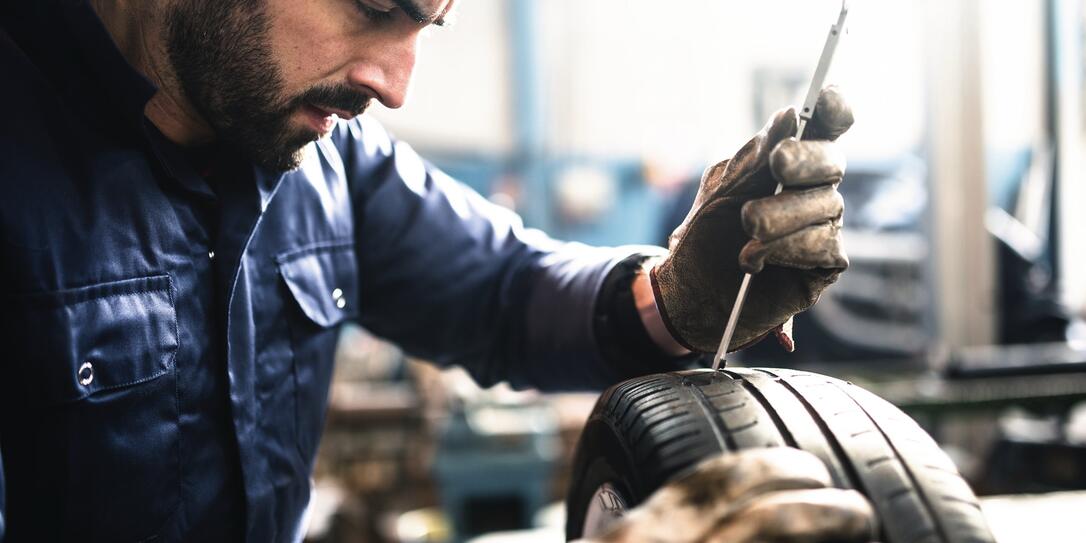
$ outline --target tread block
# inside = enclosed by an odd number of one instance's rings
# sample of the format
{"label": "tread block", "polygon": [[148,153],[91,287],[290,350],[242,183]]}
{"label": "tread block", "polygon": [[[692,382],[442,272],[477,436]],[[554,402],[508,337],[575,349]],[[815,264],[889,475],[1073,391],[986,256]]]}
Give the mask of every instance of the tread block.
{"label": "tread block", "polygon": [[836,487],[858,489],[869,498],[879,517],[885,543],[992,543],[993,539],[973,493],[950,460],[918,424],[889,403],[850,383],[817,374],[793,370],[730,368],[722,371],[696,370],[654,375],[622,382],[602,394],[583,432],[576,455],[568,505],[567,537],[579,538],[585,507],[600,483],[611,482],[634,493],[626,498],[633,507],[672,477],[695,466],[698,462],[713,455],[757,447],[787,445],[809,451],[825,463]]}

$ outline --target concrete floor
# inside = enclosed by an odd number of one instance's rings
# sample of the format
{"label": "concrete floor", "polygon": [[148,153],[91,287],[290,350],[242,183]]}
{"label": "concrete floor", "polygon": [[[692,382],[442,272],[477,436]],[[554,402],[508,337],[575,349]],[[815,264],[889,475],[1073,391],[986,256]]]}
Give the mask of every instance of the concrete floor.
{"label": "concrete floor", "polygon": [[1016,495],[987,497],[981,499],[982,508],[988,518],[992,530],[998,543],[1081,543],[1086,541],[1086,491],[1077,491],[1032,495]]}

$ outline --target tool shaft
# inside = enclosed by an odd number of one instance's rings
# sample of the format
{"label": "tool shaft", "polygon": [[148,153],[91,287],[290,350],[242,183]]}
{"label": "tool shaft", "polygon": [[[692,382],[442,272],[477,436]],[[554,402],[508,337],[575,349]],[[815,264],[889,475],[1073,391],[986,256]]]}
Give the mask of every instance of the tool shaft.
{"label": "tool shaft", "polygon": [[[796,138],[801,140],[809,120],[813,117],[814,111],[841,36],[845,28],[845,22],[849,9],[849,0],[844,0],[837,22],[831,27],[810,86],[799,115]],[[714,371],[725,365],[728,349],[733,338],[752,278],[751,273],[746,273],[742,280],[712,366]],[[779,194],[783,189],[783,185],[778,183],[773,195]]]}
{"label": "tool shaft", "polygon": [[736,301],[728,320],[722,340],[714,357],[713,370],[718,370],[725,361],[728,345],[734,333],[746,294],[749,285],[752,278],[752,274],[746,273],[743,278],[738,292]]}

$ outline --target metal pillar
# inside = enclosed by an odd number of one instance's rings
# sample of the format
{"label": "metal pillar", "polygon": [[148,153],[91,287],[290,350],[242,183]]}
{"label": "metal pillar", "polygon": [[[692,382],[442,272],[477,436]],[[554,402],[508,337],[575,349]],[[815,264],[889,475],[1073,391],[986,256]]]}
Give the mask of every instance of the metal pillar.
{"label": "metal pillar", "polygon": [[926,55],[929,60],[928,87],[930,182],[933,255],[932,274],[935,283],[936,321],[940,346],[952,349],[993,343],[996,331],[995,268],[994,245],[984,225],[988,199],[984,154],[985,144],[984,132],[980,18],[982,0],[928,0],[926,4],[928,37]]}
{"label": "metal pillar", "polygon": [[1086,214],[1082,213],[1081,206],[1086,200],[1086,186],[1081,169],[1082,164],[1084,113],[1081,100],[1083,96],[1082,67],[1084,62],[1082,40],[1084,22],[1082,0],[1049,0],[1050,78],[1053,128],[1056,146],[1056,176],[1055,199],[1057,266],[1057,276],[1061,290],[1061,301],[1081,314],[1086,308],[1086,238]]}
{"label": "metal pillar", "polygon": [[537,0],[508,0],[509,33],[508,37],[512,53],[510,57],[512,78],[513,130],[515,141],[512,162],[512,171],[521,178],[524,195],[520,211],[526,222],[531,226],[547,230],[550,226],[550,196],[545,169],[545,128],[546,110],[542,90],[541,61],[539,54],[536,27],[539,21]]}

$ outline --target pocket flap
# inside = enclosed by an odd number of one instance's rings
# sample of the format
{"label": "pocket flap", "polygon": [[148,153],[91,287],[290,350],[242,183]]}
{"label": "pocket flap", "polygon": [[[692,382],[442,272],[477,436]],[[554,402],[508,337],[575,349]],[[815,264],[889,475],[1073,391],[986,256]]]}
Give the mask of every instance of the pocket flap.
{"label": "pocket flap", "polygon": [[178,345],[177,323],[169,276],[164,275],[105,283],[74,289],[18,297],[20,319],[14,326],[23,330],[16,338],[17,364],[28,388],[37,399],[55,403],[75,401],[100,391],[124,387],[151,380],[168,372],[173,364]]}
{"label": "pocket flap", "polygon": [[338,324],[355,314],[358,292],[354,251],[351,243],[338,244],[312,247],[282,254],[277,259],[280,273],[292,295],[305,315],[319,326],[328,327]]}

